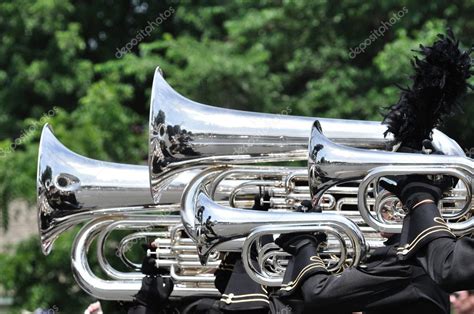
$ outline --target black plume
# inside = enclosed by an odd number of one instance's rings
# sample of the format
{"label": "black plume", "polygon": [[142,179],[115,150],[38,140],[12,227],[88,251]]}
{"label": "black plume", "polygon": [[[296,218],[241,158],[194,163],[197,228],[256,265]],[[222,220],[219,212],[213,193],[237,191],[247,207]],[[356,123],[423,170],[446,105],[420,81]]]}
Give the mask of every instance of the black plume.
{"label": "black plume", "polygon": [[423,141],[431,138],[433,129],[441,124],[444,118],[453,115],[460,107],[460,100],[467,93],[467,89],[472,87],[467,81],[471,74],[471,60],[470,56],[472,48],[466,51],[461,51],[452,31],[448,30],[447,36],[440,34],[431,48],[420,45],[420,50],[415,52],[421,53],[421,59],[415,56],[411,63],[416,74],[410,78],[413,82],[411,87],[401,88],[401,95],[397,103],[389,107],[382,123],[387,125],[387,131],[383,134],[392,133],[397,143],[416,150],[421,150]]}

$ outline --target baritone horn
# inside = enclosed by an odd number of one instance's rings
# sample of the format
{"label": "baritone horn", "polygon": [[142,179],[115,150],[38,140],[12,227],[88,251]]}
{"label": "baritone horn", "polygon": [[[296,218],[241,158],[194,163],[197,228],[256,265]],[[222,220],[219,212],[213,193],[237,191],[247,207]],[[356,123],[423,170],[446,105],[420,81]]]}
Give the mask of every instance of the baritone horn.
{"label": "baritone horn", "polygon": [[[188,99],[178,93],[165,81],[159,68],[157,68],[154,76],[151,99],[149,126],[149,164],[152,195],[155,203],[159,203],[163,190],[175,175],[185,170],[213,165],[244,164],[266,162],[307,160],[307,148],[310,130],[315,118],[251,112],[214,107],[198,103]],[[378,122],[334,119],[319,119],[328,137],[336,143],[360,148],[390,150],[392,139],[383,137],[385,127]],[[434,131],[434,144],[441,151],[448,155],[465,156],[463,150],[451,139],[439,131]]]}
{"label": "baritone horn", "polygon": [[[400,153],[381,151],[372,151],[344,146],[333,142],[324,135],[322,126],[319,121],[315,121],[312,130],[309,146],[309,153],[308,166],[310,191],[315,203],[330,187],[347,181],[362,180],[358,193],[358,204],[361,215],[368,225],[379,231],[394,233],[401,233],[401,224],[389,224],[382,222],[371,214],[366,202],[368,186],[373,182],[377,182],[383,176],[416,174],[427,175],[446,175],[456,177],[464,189],[464,201],[460,210],[453,213],[443,214],[445,219],[459,219],[471,211],[472,198],[474,161],[468,157]],[[450,228],[459,235],[472,231],[474,227],[474,219],[466,222],[458,223],[447,223]]]}

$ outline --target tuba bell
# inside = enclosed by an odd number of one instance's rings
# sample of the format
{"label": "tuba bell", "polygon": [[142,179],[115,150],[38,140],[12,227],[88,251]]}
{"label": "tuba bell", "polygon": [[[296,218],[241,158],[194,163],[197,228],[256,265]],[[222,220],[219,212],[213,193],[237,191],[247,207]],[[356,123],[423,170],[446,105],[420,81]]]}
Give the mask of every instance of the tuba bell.
{"label": "tuba bell", "polygon": [[[159,205],[155,205],[150,195],[148,166],[122,164],[95,160],[76,154],[60,143],[54,135],[50,126],[46,124],[43,128],[39,146],[37,174],[37,199],[38,225],[42,250],[45,255],[49,254],[56,238],[64,231],[80,223],[102,215],[125,213],[136,213],[170,211],[169,205],[178,203],[185,186],[194,173],[184,173],[165,189]],[[175,205],[175,211],[180,210]]]}

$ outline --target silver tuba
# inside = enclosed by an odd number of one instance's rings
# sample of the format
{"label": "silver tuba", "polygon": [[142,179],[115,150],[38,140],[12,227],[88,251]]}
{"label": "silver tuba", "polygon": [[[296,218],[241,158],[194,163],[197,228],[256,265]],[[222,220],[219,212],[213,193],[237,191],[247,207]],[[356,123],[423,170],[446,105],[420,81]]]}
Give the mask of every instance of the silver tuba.
{"label": "silver tuba", "polygon": [[[178,93],[165,81],[159,68],[157,68],[154,76],[151,99],[149,126],[149,163],[152,194],[155,203],[159,203],[163,190],[176,174],[197,167],[227,164],[248,164],[264,162],[307,160],[307,147],[311,128],[315,118],[250,112],[214,107],[198,103],[188,99]],[[372,149],[391,150],[391,139],[383,136],[385,127],[378,122],[318,118],[326,133],[326,136],[336,143],[353,147]],[[439,131],[434,132],[434,144],[440,150],[449,155],[465,155],[457,143]]]}
{"label": "silver tuba", "polygon": [[[107,231],[107,227],[122,227],[139,229],[148,226],[168,226],[179,224],[179,216],[159,215],[150,216],[138,215],[129,216],[125,215],[113,215],[100,217],[87,223],[78,233],[73,243],[71,260],[72,264],[72,270],[75,280],[82,289],[91,295],[99,299],[108,300],[117,300],[132,301],[134,296],[141,287],[141,279],[145,276],[139,272],[133,272],[123,273],[108,267],[104,269],[107,272],[113,271],[111,278],[104,279],[96,275],[92,270],[89,264],[87,254],[94,240],[95,240]],[[212,285],[213,279],[209,285],[209,282],[188,282],[176,281],[172,296],[181,297],[199,294],[200,295],[216,295],[217,291]],[[100,244],[97,250],[101,250]]]}
{"label": "silver tuba", "polygon": [[[262,236],[300,231],[325,232],[337,237],[340,241],[339,246],[341,250],[338,263],[334,266],[334,270],[340,269],[349,255],[347,249],[349,247],[353,248],[349,266],[355,266],[364,258],[368,248],[363,234],[356,224],[349,219],[341,215],[330,213],[296,213],[287,211],[277,212],[265,212],[232,208],[217,204],[210,199],[206,186],[221,169],[209,168],[193,179],[185,190],[182,200],[182,221],[189,235],[195,240],[201,262],[204,266],[210,253],[214,248],[233,251],[242,251],[243,264],[250,277],[261,284],[271,286],[280,286],[283,278],[273,275],[269,275],[262,271],[263,265],[254,268],[250,257],[251,247]],[[243,237],[247,238],[243,244],[232,241]]]}
{"label": "silver tuba", "polygon": [[[459,219],[471,211],[474,170],[474,161],[468,157],[399,153],[380,151],[372,151],[344,146],[333,142],[324,135],[319,121],[315,121],[312,130],[311,139],[309,143],[309,157],[308,162],[309,186],[315,204],[327,190],[333,186],[349,181],[361,180],[358,192],[358,205],[360,213],[368,225],[379,231],[394,233],[401,232],[401,224],[388,224],[380,221],[370,213],[366,200],[368,187],[374,182],[385,176],[414,174],[437,175],[448,175],[458,178],[465,191],[461,208],[456,212],[443,215],[447,219]],[[462,234],[472,231],[474,224],[474,219],[466,222],[447,224],[455,233]]]}

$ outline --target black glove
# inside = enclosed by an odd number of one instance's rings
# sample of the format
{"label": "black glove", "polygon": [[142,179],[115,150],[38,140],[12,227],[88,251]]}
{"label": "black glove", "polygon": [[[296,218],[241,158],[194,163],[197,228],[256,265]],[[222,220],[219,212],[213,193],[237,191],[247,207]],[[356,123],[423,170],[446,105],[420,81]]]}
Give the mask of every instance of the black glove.
{"label": "black glove", "polygon": [[252,208],[252,210],[267,211],[269,210],[270,206],[270,196],[268,192],[266,190],[262,198],[260,194],[255,195],[254,200],[254,204]]}
{"label": "black glove", "polygon": [[280,235],[275,241],[275,243],[288,253],[292,255],[296,255],[302,248],[306,246],[311,245],[317,248],[320,244],[327,241],[327,237],[325,233],[319,232],[315,234],[309,233],[289,233]]}
{"label": "black glove", "polygon": [[147,254],[150,253],[156,252],[156,247],[151,243],[149,244],[143,244],[142,247],[147,253],[143,260],[141,269],[142,273],[146,275],[142,280],[142,285],[140,290],[135,296],[134,302],[144,306],[148,309],[152,309],[156,311],[162,308],[167,301],[174,287],[172,279],[168,277],[164,278],[160,276],[160,271],[156,264],[156,254]]}
{"label": "black glove", "polygon": [[436,185],[426,177],[418,175],[412,175],[408,176],[402,176],[396,179],[396,186],[382,179],[379,184],[386,190],[397,196],[405,207],[410,210],[415,205],[421,201],[426,200],[431,200],[437,204],[442,196],[443,192],[442,188]]}
{"label": "black glove", "polygon": [[319,207],[313,208],[312,202],[309,200],[302,200],[300,206],[297,207],[296,212],[316,212],[321,213],[322,211],[321,207]]}
{"label": "black glove", "polygon": [[164,278],[160,276],[147,276],[142,279],[142,285],[140,290],[135,296],[135,302],[142,305],[147,307],[147,309],[159,310],[159,309],[163,308],[173,290],[174,286],[173,282],[170,277]]}
{"label": "black glove", "polygon": [[444,155],[442,151],[440,151],[434,146],[432,141],[428,139],[425,139],[422,143],[422,150],[417,150],[412,148],[408,146],[400,146],[397,150],[397,152],[404,153],[412,153],[423,154],[432,155],[430,154],[439,155]]}
{"label": "black glove", "polygon": [[[383,179],[379,183],[381,187],[397,196],[405,207],[410,210],[415,205],[421,201],[426,200],[431,200],[437,204],[441,198],[444,192],[446,192],[457,184],[457,179],[449,176],[444,176],[440,179],[432,180],[428,179],[428,176],[420,175],[410,175],[406,176],[391,176],[387,178],[397,183],[395,185]],[[423,140],[423,151],[418,151],[411,148],[403,146],[398,149],[397,152],[430,154],[443,155],[443,153],[435,148],[431,140]]]}
{"label": "black glove", "polygon": [[431,140],[426,139],[426,140],[423,141],[423,149],[422,153],[426,154],[435,155],[444,155],[444,153],[436,148]]}
{"label": "black glove", "polygon": [[154,254],[148,254],[148,252],[152,252],[152,253],[156,252],[156,247],[150,244],[142,244],[142,247],[147,254],[144,258],[142,262],[141,271],[143,274],[152,276],[160,274],[160,272],[157,266],[156,265],[156,255]]}

